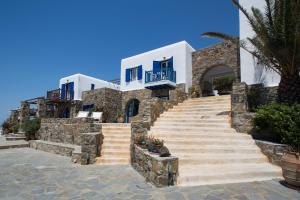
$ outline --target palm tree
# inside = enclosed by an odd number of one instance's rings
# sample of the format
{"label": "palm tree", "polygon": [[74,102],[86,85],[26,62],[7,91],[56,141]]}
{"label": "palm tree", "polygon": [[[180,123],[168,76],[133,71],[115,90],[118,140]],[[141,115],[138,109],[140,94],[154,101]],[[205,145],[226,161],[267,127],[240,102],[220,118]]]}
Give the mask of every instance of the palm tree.
{"label": "palm tree", "polygon": [[[278,90],[278,101],[281,103],[300,103],[300,0],[265,0],[266,6],[264,10],[260,10],[254,7],[253,6],[250,13],[238,3],[238,0],[232,0],[233,2],[246,17],[248,21],[255,33],[254,38],[247,38],[247,41],[241,41],[237,38],[229,35],[213,32],[208,32],[201,34],[205,36],[217,37],[239,43],[239,45],[258,59],[260,63],[264,65],[267,69],[271,69],[278,73],[281,77]],[[248,48],[245,42],[249,42],[254,48]]]}

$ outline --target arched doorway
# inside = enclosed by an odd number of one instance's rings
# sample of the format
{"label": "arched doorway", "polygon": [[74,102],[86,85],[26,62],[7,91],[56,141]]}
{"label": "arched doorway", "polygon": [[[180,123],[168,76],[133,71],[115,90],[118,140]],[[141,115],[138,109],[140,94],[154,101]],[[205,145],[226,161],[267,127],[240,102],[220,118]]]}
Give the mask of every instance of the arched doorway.
{"label": "arched doorway", "polygon": [[125,122],[128,123],[130,122],[131,118],[137,115],[138,115],[139,111],[139,104],[140,104],[139,100],[135,99],[130,99],[132,100],[129,100],[126,106],[126,113]]}
{"label": "arched doorway", "polygon": [[208,69],[203,75],[200,80],[200,85],[202,96],[208,96],[221,95],[230,94],[232,90],[232,83],[236,80],[234,72],[231,67],[225,66],[216,66]]}

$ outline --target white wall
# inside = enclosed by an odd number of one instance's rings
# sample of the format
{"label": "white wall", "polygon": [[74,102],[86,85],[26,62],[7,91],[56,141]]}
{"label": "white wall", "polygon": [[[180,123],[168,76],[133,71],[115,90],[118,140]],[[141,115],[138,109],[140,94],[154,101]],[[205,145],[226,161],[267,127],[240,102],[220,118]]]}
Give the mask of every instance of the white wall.
{"label": "white wall", "polygon": [[59,83],[59,87],[61,90],[61,85],[64,84],[71,82],[74,82],[74,100],[82,100],[82,92],[85,91],[91,90],[91,84],[95,84],[95,89],[104,88],[104,87],[113,89],[118,90],[120,90],[120,86],[109,82],[98,79],[88,76],[80,74],[76,74],[66,77],[62,78]]}
{"label": "white wall", "polygon": [[[134,56],[127,58],[121,60],[121,78],[120,76],[121,84],[121,90],[124,91],[136,90],[145,88],[145,71],[149,71],[153,70],[153,61],[160,61],[164,59],[164,57],[167,59],[173,56],[173,68],[176,72],[176,84],[185,83],[187,88],[191,86],[192,82],[192,52],[195,51],[186,41],[176,43],[160,48],[150,51]],[[132,68],[140,65],[142,65],[143,69],[143,76],[142,80],[138,80],[126,83],[126,79],[125,76],[127,68]]]}
{"label": "white wall", "polygon": [[[254,59],[252,55],[243,49],[241,47],[240,51],[241,65],[241,82],[245,82],[249,85],[259,83],[264,83],[265,86],[276,86],[278,85],[280,80],[280,76],[275,72],[270,70],[265,70],[263,66],[258,65],[256,59]],[[252,29],[243,13],[240,11],[239,16],[240,14],[240,39],[244,40],[248,37],[252,38],[251,37],[255,35]],[[250,12],[251,12],[251,7],[255,7],[260,9],[264,9],[265,4],[265,0],[239,0],[240,4]]]}

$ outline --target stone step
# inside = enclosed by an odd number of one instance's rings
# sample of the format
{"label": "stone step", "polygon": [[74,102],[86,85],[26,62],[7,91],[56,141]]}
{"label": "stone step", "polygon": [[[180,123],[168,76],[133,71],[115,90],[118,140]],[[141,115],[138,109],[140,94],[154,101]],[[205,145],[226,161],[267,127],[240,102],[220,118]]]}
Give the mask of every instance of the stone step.
{"label": "stone step", "polygon": [[231,119],[229,117],[219,118],[214,119],[212,118],[204,119],[206,118],[192,118],[188,119],[183,117],[179,119],[177,118],[168,118],[164,117],[166,118],[159,118],[155,121],[158,122],[159,122],[178,123],[176,124],[181,123],[196,123],[200,122],[205,123],[231,123]]}
{"label": "stone step", "polygon": [[168,112],[198,112],[215,111],[219,111],[217,112],[225,111],[229,111],[232,109],[228,106],[226,106],[221,107],[209,107],[211,108],[206,107],[202,108],[201,106],[201,108],[197,107],[192,107],[186,108],[176,107],[172,109],[168,110]]}
{"label": "stone step", "polygon": [[184,102],[191,101],[211,101],[226,100],[231,100],[231,95],[225,95],[223,96],[212,96],[208,97],[192,98],[188,99]]}
{"label": "stone step", "polygon": [[125,134],[120,135],[122,134],[106,134],[104,137],[104,139],[120,139],[118,138],[129,139],[130,141],[131,135]]}
{"label": "stone step", "polygon": [[131,126],[131,124],[129,123],[101,123],[103,129],[104,128],[130,128]]}
{"label": "stone step", "polygon": [[122,158],[106,157],[103,156],[101,157],[96,158],[96,164],[114,165],[117,165],[130,164],[130,158],[126,157],[128,158]]}
{"label": "stone step", "polygon": [[264,163],[268,162],[268,159],[265,157],[261,155],[253,154],[255,155],[247,155],[236,157],[238,156],[231,156],[233,157],[227,156],[224,158],[225,157],[214,155],[216,156],[210,157],[209,155],[207,156],[204,155],[200,157],[187,157],[179,158],[179,165],[182,166],[189,165],[187,166],[206,164],[212,164],[219,165],[224,164],[241,163],[239,164],[246,163],[254,163],[252,164],[259,163]]}
{"label": "stone step", "polygon": [[109,145],[112,144],[126,144],[126,145],[130,144],[130,138],[109,138],[105,137],[103,141],[105,141],[103,142]]}
{"label": "stone step", "polygon": [[176,139],[180,140],[185,139],[192,139],[190,140],[197,139],[201,139],[205,138],[210,139],[218,139],[222,138],[222,140],[225,139],[235,140],[244,139],[252,139],[251,135],[239,133],[229,134],[231,133],[215,132],[210,132],[208,133],[204,131],[202,132],[193,133],[179,132],[173,133],[175,132],[159,131],[160,132],[153,131],[149,131],[148,133],[149,135],[153,135],[160,138],[171,139]]}
{"label": "stone step", "polygon": [[158,132],[162,131],[175,132],[187,132],[192,133],[203,132],[207,131],[208,132],[216,132],[231,133],[235,133],[236,131],[234,129],[230,128],[211,127],[188,127],[180,126],[182,127],[176,126],[178,127],[168,126],[163,126],[158,127],[154,126],[155,127],[151,127],[151,131]]}
{"label": "stone step", "polygon": [[128,157],[130,154],[129,148],[128,150],[124,150],[122,151],[109,149],[105,149],[103,150],[102,151],[102,155],[108,156],[109,157],[113,156],[124,157]]}
{"label": "stone step", "polygon": [[192,104],[180,103],[178,104],[171,109],[180,108],[213,108],[217,107],[222,108],[231,108],[231,104],[229,103],[218,103],[204,104],[200,104],[196,103]]}
{"label": "stone step", "polygon": [[197,112],[165,112],[160,115],[160,117],[172,117],[176,118],[185,117],[186,119],[201,118],[205,118],[222,117],[228,117],[230,116],[230,112]]}
{"label": "stone step", "polygon": [[182,114],[180,115],[184,114],[187,115],[191,114],[196,115],[222,115],[220,114],[226,115],[222,113],[229,113],[230,111],[230,109],[221,109],[223,110],[215,109],[216,110],[209,109],[211,110],[207,109],[202,109],[204,110],[169,110],[169,111],[162,114],[163,116],[167,115]]}
{"label": "stone step", "polygon": [[243,164],[239,164],[217,165],[207,165],[195,166],[194,168],[188,167],[185,168],[183,167],[180,168],[180,175],[178,178],[178,185],[183,186],[207,185],[216,184],[236,183],[257,181],[270,180],[276,178],[281,178],[282,173],[280,168],[267,163],[257,164],[249,164],[245,163]]}
{"label": "stone step", "polygon": [[221,151],[209,152],[200,152],[196,151],[192,152],[175,152],[177,153],[173,155],[179,158],[179,159],[184,158],[200,158],[204,156],[213,157],[220,157],[226,159],[224,158],[231,157],[241,157],[258,155],[263,156],[261,153],[261,151],[257,149],[257,151],[241,152],[237,150],[238,151],[232,152],[225,152]]}
{"label": "stone step", "polygon": [[103,151],[107,150],[105,149],[116,150],[120,150],[120,151],[124,150],[126,151],[130,149],[130,144],[126,145],[128,144],[103,144],[102,147]]}
{"label": "stone step", "polygon": [[[170,149],[171,154],[175,155],[178,153],[187,153],[191,152],[204,153],[233,153],[237,152],[244,153],[261,152],[259,148],[255,145],[238,146],[238,149],[232,146],[227,145],[227,146],[214,145],[198,146],[199,145],[195,146],[183,146],[177,147],[179,146],[173,146],[169,145],[166,147]],[[192,152],[191,150],[192,148]]]}
{"label": "stone step", "polygon": [[222,140],[215,138],[194,138],[190,139],[190,138],[181,139],[167,138],[169,139],[161,138],[164,139],[166,145],[176,145],[180,147],[180,146],[191,145],[198,145],[205,146],[214,144],[215,145],[250,145],[255,144],[255,141],[247,138],[238,138],[234,139],[230,138],[222,138]]}
{"label": "stone step", "polygon": [[25,140],[26,138],[27,137],[13,136],[8,136],[4,138],[8,141],[22,140]]}
{"label": "stone step", "polygon": [[171,126],[178,127],[176,126],[187,127],[216,127],[231,128],[231,124],[227,123],[203,122],[190,122],[182,123],[170,122],[158,121],[154,123],[154,126],[159,127],[167,127]]}

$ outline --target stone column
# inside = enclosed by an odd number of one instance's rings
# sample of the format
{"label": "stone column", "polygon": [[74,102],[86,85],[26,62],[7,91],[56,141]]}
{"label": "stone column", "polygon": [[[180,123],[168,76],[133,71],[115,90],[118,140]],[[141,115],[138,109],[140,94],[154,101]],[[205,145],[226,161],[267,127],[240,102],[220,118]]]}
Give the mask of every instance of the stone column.
{"label": "stone column", "polygon": [[97,132],[93,133],[82,133],[81,138],[81,163],[82,165],[86,165],[95,163],[96,159],[96,157],[100,156],[101,152],[101,145],[103,142],[103,136],[101,133]]}
{"label": "stone column", "polygon": [[29,120],[30,114],[30,106],[28,102],[24,101],[21,102],[20,115],[20,123],[24,123],[27,120]]}
{"label": "stone column", "polygon": [[74,100],[73,102],[72,100],[70,111],[70,118],[75,118],[77,114],[80,110],[82,107],[82,101],[78,100]]}
{"label": "stone column", "polygon": [[46,100],[44,98],[42,99],[38,99],[37,102],[37,112],[36,114],[38,118],[45,118],[47,114],[46,112],[47,112]]}
{"label": "stone column", "polygon": [[243,83],[234,83],[232,92],[231,105],[232,127],[236,129],[237,132],[246,133],[251,133],[253,128],[252,121],[254,114],[255,113],[250,113],[248,110],[248,102],[247,97],[248,87],[246,83],[242,82]]}

